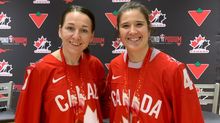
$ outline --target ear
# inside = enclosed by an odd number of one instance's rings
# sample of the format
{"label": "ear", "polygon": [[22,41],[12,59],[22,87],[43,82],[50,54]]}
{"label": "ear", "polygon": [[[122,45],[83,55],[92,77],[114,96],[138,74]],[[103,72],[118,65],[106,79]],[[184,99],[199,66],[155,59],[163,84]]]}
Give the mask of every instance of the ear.
{"label": "ear", "polygon": [[92,42],[93,41],[95,36],[94,37],[95,33],[94,31],[91,36],[91,38],[90,42]]}
{"label": "ear", "polygon": [[60,38],[62,37],[61,26],[62,25],[59,25],[58,34]]}

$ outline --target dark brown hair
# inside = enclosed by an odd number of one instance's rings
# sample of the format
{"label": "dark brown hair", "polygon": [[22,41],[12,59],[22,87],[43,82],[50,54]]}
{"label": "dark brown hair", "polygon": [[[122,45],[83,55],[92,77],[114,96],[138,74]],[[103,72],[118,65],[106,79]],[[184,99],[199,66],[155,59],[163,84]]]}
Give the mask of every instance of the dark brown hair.
{"label": "dark brown hair", "polygon": [[142,4],[138,2],[130,1],[132,2],[128,2],[122,5],[118,11],[117,20],[117,26],[119,29],[119,24],[121,17],[123,13],[123,12],[134,9],[138,9],[144,16],[145,18],[149,29],[151,29],[151,24],[149,20],[149,12],[147,8]]}

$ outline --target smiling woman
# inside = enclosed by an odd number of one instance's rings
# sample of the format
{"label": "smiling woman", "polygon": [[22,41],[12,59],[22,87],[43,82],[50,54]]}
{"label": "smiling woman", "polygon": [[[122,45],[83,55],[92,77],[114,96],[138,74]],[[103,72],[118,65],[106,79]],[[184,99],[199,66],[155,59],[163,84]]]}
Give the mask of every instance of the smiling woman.
{"label": "smiling woman", "polygon": [[108,109],[110,112],[110,123],[115,123],[125,122],[134,123],[204,123],[202,114],[195,87],[190,79],[184,64],[176,60],[170,56],[154,48],[149,46],[149,39],[151,31],[151,25],[149,21],[148,12],[145,6],[137,2],[132,1],[122,5],[118,12],[117,19],[119,34],[121,41],[128,51],[121,54],[112,60],[109,66],[109,71],[107,81],[108,85],[106,90],[106,99],[108,103],[107,111]]}
{"label": "smiling woman", "polygon": [[91,55],[87,51],[88,43],[93,40],[95,27],[95,19],[92,13],[88,10],[79,6],[72,6],[64,11],[59,28],[58,33],[62,43],[62,47],[54,52],[45,56],[38,62],[28,67],[26,71],[24,86],[21,91],[17,107],[15,122],[18,123],[62,123],[60,122],[68,123],[73,122],[80,123],[84,122],[85,123],[102,123],[102,116],[99,101],[104,85],[104,68],[99,59]]}
{"label": "smiling woman", "polygon": [[[59,36],[62,40],[62,45],[65,53],[66,52],[70,52],[70,54],[77,54],[79,58],[79,55],[81,55],[81,52],[88,47],[89,42],[93,40],[94,34],[92,28],[92,23],[90,18],[86,15],[76,11],[73,11],[73,12],[66,14],[65,20],[63,24],[59,26]],[[68,60],[67,62],[69,62]]]}

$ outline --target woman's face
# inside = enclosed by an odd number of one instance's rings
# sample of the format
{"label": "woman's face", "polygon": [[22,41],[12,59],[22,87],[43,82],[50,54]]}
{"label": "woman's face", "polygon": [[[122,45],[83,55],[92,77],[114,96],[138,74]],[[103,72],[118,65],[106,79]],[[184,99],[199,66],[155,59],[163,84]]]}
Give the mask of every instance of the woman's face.
{"label": "woman's face", "polygon": [[84,49],[88,47],[90,41],[92,41],[94,34],[92,30],[92,24],[90,18],[85,14],[75,11],[74,12],[70,12],[66,14],[62,28],[60,25],[59,30],[59,36],[62,40],[62,43],[63,49],[68,50],[68,52],[75,53],[82,53]]}
{"label": "woman's face", "polygon": [[133,9],[125,11],[124,11],[121,16],[121,18],[119,22],[119,32],[121,40],[124,45],[127,49],[129,51],[139,51],[149,47],[148,40],[150,35],[150,31],[149,31],[145,16],[137,9]]}

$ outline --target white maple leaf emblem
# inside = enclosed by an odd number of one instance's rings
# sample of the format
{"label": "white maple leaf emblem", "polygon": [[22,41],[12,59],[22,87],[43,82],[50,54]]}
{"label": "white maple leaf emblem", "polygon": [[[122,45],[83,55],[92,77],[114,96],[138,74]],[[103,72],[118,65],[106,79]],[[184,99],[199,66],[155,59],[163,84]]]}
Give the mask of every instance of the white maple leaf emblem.
{"label": "white maple leaf emblem", "polygon": [[97,110],[95,109],[94,113],[89,106],[87,106],[84,117],[84,123],[99,123],[99,120],[97,114]]}

